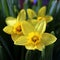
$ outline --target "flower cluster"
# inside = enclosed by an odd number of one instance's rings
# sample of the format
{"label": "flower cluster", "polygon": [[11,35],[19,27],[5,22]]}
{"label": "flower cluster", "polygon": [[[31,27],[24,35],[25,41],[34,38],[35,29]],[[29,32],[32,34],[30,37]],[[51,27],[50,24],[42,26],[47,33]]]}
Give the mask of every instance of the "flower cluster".
{"label": "flower cluster", "polygon": [[45,47],[46,46],[51,44],[55,42],[57,39],[55,36],[49,33],[45,33],[47,23],[51,22],[53,19],[53,17],[51,16],[46,15],[46,6],[42,6],[44,7],[40,8],[37,14],[31,9],[27,9],[27,12],[28,18],[26,21],[26,11],[23,9],[21,10],[17,17],[18,18],[8,17],[6,18],[6,22],[7,26],[3,28],[3,31],[11,35],[11,37],[14,42],[14,44],[19,45],[25,46],[26,49],[31,50],[35,50],[36,49],[40,51],[44,51],[43,50]]}

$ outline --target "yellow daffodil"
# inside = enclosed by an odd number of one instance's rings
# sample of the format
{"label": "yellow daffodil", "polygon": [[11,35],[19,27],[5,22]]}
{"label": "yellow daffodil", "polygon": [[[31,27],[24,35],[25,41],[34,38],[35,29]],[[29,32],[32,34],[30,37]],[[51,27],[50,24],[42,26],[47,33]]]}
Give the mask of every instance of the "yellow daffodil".
{"label": "yellow daffodil", "polygon": [[4,27],[3,31],[7,33],[7,34],[11,34],[12,40],[14,41],[23,34],[22,29],[21,23],[25,20],[26,20],[26,13],[24,9],[22,9],[18,15],[17,18],[12,17],[8,17],[6,18],[6,22],[7,26],[5,27]]}
{"label": "yellow daffodil", "polygon": [[35,29],[33,26],[33,25],[28,22],[24,21],[22,24],[22,28],[24,28],[22,30],[24,34],[25,35],[20,37],[16,40],[15,40],[14,44],[19,45],[25,46],[27,48],[25,49],[31,50],[35,50],[36,49],[40,51],[44,51],[43,50],[45,47],[46,46],[51,44],[55,42],[57,38],[53,35],[49,33],[44,33],[46,28],[46,21],[42,20],[36,25]]}
{"label": "yellow daffodil", "polygon": [[[53,19],[53,17],[48,15],[46,15],[46,6],[43,6],[43,7],[39,9],[37,16],[35,12],[36,11],[34,11],[31,9],[27,9],[28,17],[30,20],[32,24],[36,24],[38,22],[42,20],[45,20],[47,23],[52,21]],[[37,19],[32,19],[35,17],[37,17]]]}

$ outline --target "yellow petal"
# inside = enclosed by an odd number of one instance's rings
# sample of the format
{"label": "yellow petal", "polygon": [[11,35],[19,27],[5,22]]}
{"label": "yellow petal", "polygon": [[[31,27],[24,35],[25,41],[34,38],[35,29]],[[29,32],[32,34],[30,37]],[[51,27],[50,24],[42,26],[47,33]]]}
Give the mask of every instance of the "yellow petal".
{"label": "yellow petal", "polygon": [[45,48],[44,44],[40,43],[40,44],[35,45],[29,42],[30,43],[25,44],[25,48],[29,50],[36,50],[36,49],[40,51],[43,51],[44,47]]}
{"label": "yellow petal", "polygon": [[30,22],[24,21],[24,23],[23,21],[21,25],[23,34],[26,35],[29,33],[34,31],[34,26],[33,28],[32,24],[28,23]]}
{"label": "yellow petal", "polygon": [[14,44],[19,45],[25,45],[27,41],[27,40],[25,36],[21,36],[15,40],[14,43]]}
{"label": "yellow petal", "polygon": [[26,20],[26,13],[24,9],[22,9],[19,13],[17,17],[17,20],[20,21]]}
{"label": "yellow petal", "polygon": [[7,26],[3,28],[3,31],[8,34],[13,34],[13,27],[11,26]]}
{"label": "yellow petal", "polygon": [[16,34],[12,34],[11,37],[13,41],[15,41],[22,35]]}
{"label": "yellow petal", "polygon": [[38,14],[38,16],[45,16],[46,12],[46,6],[43,6],[43,7],[39,9]]}
{"label": "yellow petal", "polygon": [[34,11],[31,9],[27,9],[28,17],[28,18],[32,19],[32,18],[36,17],[36,15],[35,11]]}
{"label": "yellow petal", "polygon": [[32,19],[27,21],[29,22],[35,27],[38,22],[36,19]]}
{"label": "yellow petal", "polygon": [[25,44],[25,48],[29,50],[35,50],[37,48],[35,46],[30,43],[26,45]]}
{"label": "yellow petal", "polygon": [[45,47],[43,43],[41,43],[37,45],[37,48],[39,51],[43,51]]}
{"label": "yellow petal", "polygon": [[46,46],[54,43],[57,39],[54,35],[48,33],[44,33],[42,36],[42,42],[45,44],[43,45],[47,45]]}
{"label": "yellow petal", "polygon": [[16,18],[11,17],[7,17],[6,20],[6,24],[9,25],[14,25],[16,22]]}
{"label": "yellow petal", "polygon": [[37,24],[35,28],[35,30],[39,32],[41,34],[45,32],[46,26],[46,21],[44,20],[42,20],[38,23]]}
{"label": "yellow petal", "polygon": [[52,21],[53,19],[53,17],[51,16],[45,16],[47,23]]}

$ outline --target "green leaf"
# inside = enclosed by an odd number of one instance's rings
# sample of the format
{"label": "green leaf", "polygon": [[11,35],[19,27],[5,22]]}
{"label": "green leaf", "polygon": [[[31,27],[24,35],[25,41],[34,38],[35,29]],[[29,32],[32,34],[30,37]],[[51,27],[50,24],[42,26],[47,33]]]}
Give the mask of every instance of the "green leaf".
{"label": "green leaf", "polygon": [[49,2],[47,13],[50,15],[54,15],[56,12],[57,4],[57,0],[56,1],[52,0],[51,2],[50,0],[50,4]]}
{"label": "green leaf", "polygon": [[3,12],[4,12],[5,16],[9,16],[9,12],[7,2],[7,0],[1,0]]}
{"label": "green leaf", "polygon": [[0,11],[2,8],[1,0],[0,1]]}
{"label": "green leaf", "polygon": [[55,22],[60,22],[60,1],[57,2],[57,7],[55,15],[54,19],[55,17],[55,20],[59,20]]}
{"label": "green leaf", "polygon": [[[5,41],[4,42],[3,38],[0,37],[0,41],[3,46],[0,46],[0,54],[1,60],[8,60],[10,58],[12,60],[13,60],[12,54],[11,54],[10,50],[9,50],[7,45]],[[9,57],[9,58],[8,59],[8,57]]]}
{"label": "green leaf", "polygon": [[2,46],[0,46],[0,60],[8,60],[8,56],[6,52]]}
{"label": "green leaf", "polygon": [[54,44],[48,46],[45,48],[46,49],[41,52],[41,56],[39,60],[52,60],[53,54],[53,50]]}
{"label": "green leaf", "polygon": [[57,14],[60,10],[60,1],[58,1],[57,4],[57,8],[56,12]]}
{"label": "green leaf", "polygon": [[13,47],[14,51],[14,57],[15,59],[13,60],[25,60],[25,47],[17,46],[19,45],[14,45],[14,49]]}
{"label": "green leaf", "polygon": [[[54,44],[47,46],[45,52],[45,60],[52,60],[53,54],[53,50]],[[47,51],[48,51],[48,52],[47,53]]]}
{"label": "green leaf", "polygon": [[41,52],[36,50],[34,51],[30,50],[28,51],[27,51],[25,56],[25,60],[39,60],[39,59]]}
{"label": "green leaf", "polygon": [[11,0],[7,0],[7,3],[9,11],[11,16],[15,16],[14,11],[13,5],[14,7],[13,2],[15,2]]}
{"label": "green leaf", "polygon": [[42,4],[42,0],[38,0],[38,10],[41,8]]}
{"label": "green leaf", "polygon": [[41,56],[39,60],[45,60],[45,49],[41,52]]}
{"label": "green leaf", "polygon": [[51,5],[52,7],[52,2],[55,0],[50,0],[48,6],[48,10],[49,12]]}
{"label": "green leaf", "polygon": [[29,0],[26,0],[24,3],[23,7],[25,10],[28,9],[29,5],[28,6]]}

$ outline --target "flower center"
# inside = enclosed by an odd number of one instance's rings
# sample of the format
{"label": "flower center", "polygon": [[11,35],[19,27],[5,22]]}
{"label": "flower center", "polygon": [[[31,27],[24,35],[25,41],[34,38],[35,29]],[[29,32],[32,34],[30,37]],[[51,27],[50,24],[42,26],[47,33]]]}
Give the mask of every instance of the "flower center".
{"label": "flower center", "polygon": [[19,22],[14,25],[14,30],[13,28],[14,33],[19,34],[23,33],[22,32],[21,25]]}
{"label": "flower center", "polygon": [[39,33],[37,32],[31,32],[30,34],[29,32],[27,39],[28,39],[28,43],[30,43],[34,45],[36,45],[41,41],[41,37]]}
{"label": "flower center", "polygon": [[39,37],[38,36],[34,36],[33,35],[32,40],[34,43],[38,41],[39,39]]}
{"label": "flower center", "polygon": [[42,20],[46,20],[46,18],[44,17],[38,17],[37,19],[38,21]]}
{"label": "flower center", "polygon": [[17,26],[16,31],[21,32],[22,31],[21,26]]}

